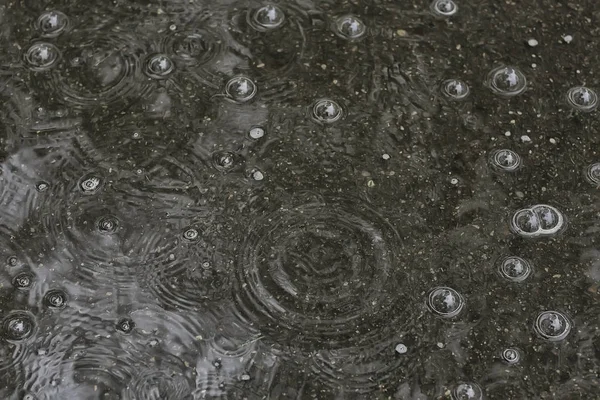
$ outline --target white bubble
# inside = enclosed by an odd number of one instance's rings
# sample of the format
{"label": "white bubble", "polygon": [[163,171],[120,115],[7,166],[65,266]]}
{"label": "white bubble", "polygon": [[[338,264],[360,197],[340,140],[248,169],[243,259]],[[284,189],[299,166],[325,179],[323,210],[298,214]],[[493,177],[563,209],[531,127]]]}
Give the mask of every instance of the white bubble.
{"label": "white bubble", "polygon": [[265,135],[265,131],[264,128],[260,127],[253,127],[249,132],[250,139],[251,138],[257,140],[255,139],[259,139],[261,138]]}
{"label": "white bubble", "polygon": [[406,354],[408,350],[407,346],[401,343],[400,343],[396,345],[395,350],[398,354]]}

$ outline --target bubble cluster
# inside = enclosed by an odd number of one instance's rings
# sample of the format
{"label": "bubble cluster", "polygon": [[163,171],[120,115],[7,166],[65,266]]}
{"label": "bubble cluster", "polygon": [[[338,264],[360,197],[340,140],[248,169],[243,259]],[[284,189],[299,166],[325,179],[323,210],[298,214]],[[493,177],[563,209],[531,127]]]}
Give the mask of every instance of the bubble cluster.
{"label": "bubble cluster", "polygon": [[516,256],[509,256],[500,260],[498,267],[499,272],[502,277],[510,281],[515,282],[521,282],[529,277],[533,269],[530,263],[526,260],[520,257]]}
{"label": "bubble cluster", "polygon": [[22,341],[32,336],[36,328],[35,319],[33,315],[27,312],[21,311],[13,311],[5,316],[2,321],[2,336],[8,340],[15,341]]}
{"label": "bubble cluster", "polygon": [[578,86],[572,88],[568,90],[567,95],[567,100],[569,105],[576,110],[586,112],[590,112],[596,109],[598,105],[598,97],[595,91],[586,87],[582,86]]}
{"label": "bubble cluster", "polygon": [[332,100],[326,99],[320,99],[313,104],[312,111],[312,117],[315,121],[319,123],[323,123],[327,124],[336,122],[343,116],[343,112],[341,106],[336,102]]}
{"label": "bubble cluster", "polygon": [[93,194],[97,192],[101,188],[102,184],[102,179],[98,176],[92,173],[84,176],[80,179],[79,183],[79,187],[81,191],[87,194]]}
{"label": "bubble cluster", "polygon": [[447,318],[451,318],[457,316],[462,310],[464,308],[465,302],[462,296],[455,290],[448,287],[437,287],[430,291],[428,298],[427,305],[434,314]]}
{"label": "bubble cluster", "polygon": [[358,17],[351,15],[346,15],[338,17],[335,21],[335,33],[339,36],[343,38],[353,40],[358,39],[364,36],[367,30],[366,25]]}
{"label": "bubble cluster", "polygon": [[458,7],[453,0],[435,0],[431,3],[430,8],[435,15],[443,16],[445,17],[454,15],[458,11]]}
{"label": "bubble cluster", "polygon": [[254,82],[249,78],[245,76],[240,75],[232,78],[227,83],[225,87],[225,91],[228,97],[238,102],[246,102],[250,100],[255,96],[257,92],[257,88]]}
{"label": "bubble cluster", "polygon": [[590,165],[585,169],[585,177],[588,182],[593,185],[597,187],[600,187],[600,163],[594,163]]}
{"label": "bubble cluster", "polygon": [[14,277],[12,282],[14,287],[18,289],[28,289],[32,286],[34,277],[31,273],[25,272],[21,272]]}
{"label": "bubble cluster", "polygon": [[477,384],[473,382],[461,382],[453,389],[452,394],[453,400],[479,400],[483,399],[483,391],[481,387]]}
{"label": "bubble cluster", "polygon": [[502,359],[506,364],[513,365],[519,363],[521,357],[520,352],[518,349],[511,348],[507,348],[502,351],[501,355]]}
{"label": "bubble cluster", "polygon": [[522,160],[520,156],[515,152],[511,150],[507,149],[501,149],[499,150],[493,151],[490,157],[490,164],[494,169],[503,171],[508,172],[513,172],[519,169],[522,165]]}
{"label": "bubble cluster", "polygon": [[67,302],[67,296],[65,292],[61,290],[54,289],[48,291],[44,296],[44,303],[47,307],[52,308],[60,309],[65,307]]}
{"label": "bubble cluster", "polygon": [[45,12],[39,16],[36,22],[36,28],[41,32],[42,36],[47,37],[54,37],[58,36],[62,33],[68,28],[69,24],[69,20],[67,16],[61,11],[54,10]]}
{"label": "bubble cluster", "polygon": [[461,80],[455,79],[450,79],[442,82],[441,89],[443,95],[452,100],[462,100],[466,98],[470,93],[470,89],[467,83]]}
{"label": "bubble cluster", "polygon": [[117,331],[118,331],[124,334],[128,334],[132,332],[135,327],[135,324],[132,319],[128,318],[122,318],[117,322],[116,327]]}
{"label": "bubble cluster", "polygon": [[571,323],[565,315],[557,311],[544,311],[538,315],[535,321],[534,328],[537,334],[544,339],[552,342],[564,340],[569,334],[571,330]]}
{"label": "bubble cluster", "polygon": [[530,238],[545,236],[550,236],[555,234],[562,230],[565,226],[565,219],[562,213],[554,207],[549,205],[541,204],[519,210],[513,215],[510,226],[513,231],[520,236]]}
{"label": "bubble cluster", "polygon": [[149,77],[156,79],[163,79],[168,77],[174,70],[175,66],[172,60],[167,56],[163,54],[156,54],[149,57],[146,63],[146,67],[145,72]]}
{"label": "bubble cluster", "polygon": [[251,26],[260,31],[272,30],[278,28],[284,24],[285,20],[285,13],[276,5],[272,4],[268,4],[251,12],[251,19],[249,22]]}
{"label": "bubble cluster", "polygon": [[98,219],[97,224],[97,228],[100,233],[109,234],[116,232],[119,224],[118,219],[111,215],[103,216]]}
{"label": "bubble cluster", "polygon": [[491,71],[488,76],[488,85],[494,93],[504,97],[512,97],[523,93],[527,87],[527,81],[523,73],[518,68],[510,66],[500,66]]}
{"label": "bubble cluster", "polygon": [[42,42],[38,42],[29,47],[25,53],[24,56],[25,61],[30,68],[35,71],[42,71],[50,69],[57,63],[60,58],[60,52],[56,46],[50,43]]}

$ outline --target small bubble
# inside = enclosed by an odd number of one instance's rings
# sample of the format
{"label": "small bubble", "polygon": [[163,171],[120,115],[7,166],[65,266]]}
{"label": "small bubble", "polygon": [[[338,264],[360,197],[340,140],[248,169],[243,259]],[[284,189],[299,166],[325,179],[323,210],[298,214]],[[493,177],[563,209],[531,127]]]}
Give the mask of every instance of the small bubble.
{"label": "small bubble", "polygon": [[501,260],[499,267],[499,271],[502,276],[506,279],[515,282],[522,282],[531,274],[532,270],[531,264],[527,261],[520,257],[516,256],[510,256]]}
{"label": "small bubble", "polygon": [[587,167],[585,171],[585,177],[587,181],[591,184],[595,186],[600,186],[600,163],[594,163]]}
{"label": "small bubble", "polygon": [[261,138],[265,135],[265,131],[264,128],[260,127],[253,127],[249,132],[250,139],[251,138],[256,140]]}
{"label": "small bubble", "polygon": [[234,168],[235,164],[235,156],[232,152],[216,152],[213,156],[213,162],[216,168],[221,171],[228,171]]}
{"label": "small bubble", "polygon": [[262,28],[269,30],[274,29],[280,27],[284,23],[285,19],[285,15],[283,11],[277,6],[272,4],[268,4],[256,10],[253,15],[253,20],[255,24]]}
{"label": "small bubble", "polygon": [[479,400],[483,399],[483,391],[479,385],[475,383],[471,382],[464,382],[459,384],[453,389],[452,393],[454,400]]}
{"label": "small bubble", "polygon": [[430,7],[433,13],[437,15],[444,16],[450,16],[454,15],[458,11],[458,7],[453,0],[435,0],[431,3]]}
{"label": "small bubble", "polygon": [[395,350],[398,354],[406,354],[408,350],[407,346],[401,343],[400,343],[396,345]]}
{"label": "small bubble", "polygon": [[540,313],[536,319],[534,327],[535,331],[544,339],[551,341],[560,341],[566,338],[570,332],[571,328],[571,323],[565,315],[556,311],[547,311]]}
{"label": "small bubble", "polygon": [[25,400],[37,400],[37,398],[34,394],[28,393],[24,395],[22,399]]}
{"label": "small bubble", "polygon": [[502,150],[497,150],[492,153],[490,161],[493,168],[499,170],[509,172],[513,172],[519,169],[522,163],[521,158],[517,153],[511,150],[507,149],[500,149]]}
{"label": "small bubble", "polygon": [[116,325],[116,329],[120,332],[125,333],[123,334],[128,334],[132,332],[135,326],[134,321],[129,318],[123,318],[118,321]]}
{"label": "small bubble", "polygon": [[21,311],[15,311],[9,314],[2,320],[2,334],[6,339],[16,341],[25,340],[33,335],[35,328],[35,319],[31,314]]}
{"label": "small bubble", "polygon": [[251,100],[255,96],[257,92],[257,88],[254,82],[249,78],[245,76],[236,76],[229,80],[226,85],[225,90],[226,94],[232,99],[239,102],[245,102]]}
{"label": "small bubble", "polygon": [[512,365],[517,364],[520,360],[520,352],[516,349],[510,348],[508,348],[502,351],[502,358],[504,362],[510,365]]}
{"label": "small bubble", "polygon": [[97,228],[100,233],[104,233],[108,234],[113,233],[117,230],[118,226],[118,220],[116,217],[112,216],[104,216],[100,218],[99,218],[97,222]]}
{"label": "small bubble", "polygon": [[338,121],[342,116],[342,109],[339,104],[332,100],[325,99],[321,99],[316,102],[313,107],[312,111],[312,115],[314,120],[320,123],[332,123]]}
{"label": "small bubble", "polygon": [[455,290],[448,287],[438,287],[431,291],[428,298],[428,307],[436,314],[448,318],[454,317],[460,313],[464,307],[464,298]]}
{"label": "small bubble", "polygon": [[31,69],[37,71],[47,70],[56,64],[60,57],[60,52],[56,46],[52,44],[43,42],[39,42],[32,45],[25,54],[25,60]]}
{"label": "small bubble", "polygon": [[518,95],[522,93],[526,90],[527,84],[526,78],[520,70],[515,67],[507,66],[502,66],[492,70],[488,77],[488,84],[492,91],[501,96],[510,97]]}
{"label": "small bubble", "polygon": [[161,54],[156,54],[149,58],[146,64],[146,73],[149,77],[157,79],[161,79],[166,77],[174,71],[175,66],[171,59],[165,55]]}
{"label": "small bubble", "polygon": [[32,274],[25,272],[21,272],[23,273],[20,273],[14,277],[12,282],[14,287],[18,289],[28,289],[32,286],[33,280],[33,276]]}
{"label": "small bubble", "polygon": [[461,100],[467,97],[470,93],[470,89],[468,85],[464,82],[460,80],[456,79],[451,79],[443,82],[441,88],[442,86],[442,93],[447,97],[452,100]]}
{"label": "small bubble", "polygon": [[533,38],[532,38],[527,41],[527,42],[530,47],[535,47],[539,44],[537,40]]}
{"label": "small bubble", "polygon": [[188,241],[196,241],[199,237],[199,233],[197,229],[193,228],[189,228],[185,230],[183,234],[183,238]]}
{"label": "small bubble", "polygon": [[134,132],[132,135],[132,139],[133,139],[137,140],[142,138],[142,135],[138,132]]}
{"label": "small bubble", "polygon": [[256,181],[261,181],[264,179],[264,175],[260,170],[256,169],[252,169],[249,174],[252,179]]}
{"label": "small bubble", "polygon": [[241,380],[244,381],[249,381],[251,378],[249,374],[242,374],[241,376]]}
{"label": "small bubble", "polygon": [[50,185],[46,182],[42,181],[36,184],[36,190],[39,192],[44,192],[48,190],[49,186]]}
{"label": "small bubble", "polygon": [[9,256],[7,260],[7,264],[14,267],[14,266],[18,265],[18,258],[15,256]]}
{"label": "small bubble", "polygon": [[358,18],[352,15],[345,15],[338,18],[335,23],[335,27],[337,35],[344,38],[349,39],[357,39],[363,36],[366,32],[366,25]]}
{"label": "small bubble", "polygon": [[44,297],[44,303],[47,307],[54,308],[65,308],[67,301],[67,297],[66,293],[60,290],[49,290]]}
{"label": "small bubble", "polygon": [[59,11],[47,11],[42,14],[38,17],[36,25],[37,29],[41,32],[43,37],[55,37],[61,34],[68,27],[69,21],[68,17],[63,13]]}
{"label": "small bubble", "polygon": [[169,28],[171,31],[175,31],[177,28],[178,27],[174,24],[171,24],[169,27]]}
{"label": "small bubble", "polygon": [[87,194],[92,194],[96,192],[100,188],[102,183],[101,178],[92,174],[90,174],[83,177],[79,182],[79,186],[82,191]]}
{"label": "small bubble", "polygon": [[568,90],[567,95],[567,99],[570,106],[575,109],[581,111],[588,112],[592,111],[597,108],[598,102],[598,97],[595,91],[591,89],[582,86],[578,86],[572,88]]}

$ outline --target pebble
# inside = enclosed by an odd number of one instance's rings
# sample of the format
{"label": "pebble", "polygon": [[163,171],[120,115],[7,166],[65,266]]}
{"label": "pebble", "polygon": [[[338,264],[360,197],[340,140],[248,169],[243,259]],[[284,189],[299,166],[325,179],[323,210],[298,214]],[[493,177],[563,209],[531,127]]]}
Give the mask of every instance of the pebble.
{"label": "pebble", "polygon": [[527,42],[530,47],[535,47],[539,44],[537,40],[532,38],[527,41]]}

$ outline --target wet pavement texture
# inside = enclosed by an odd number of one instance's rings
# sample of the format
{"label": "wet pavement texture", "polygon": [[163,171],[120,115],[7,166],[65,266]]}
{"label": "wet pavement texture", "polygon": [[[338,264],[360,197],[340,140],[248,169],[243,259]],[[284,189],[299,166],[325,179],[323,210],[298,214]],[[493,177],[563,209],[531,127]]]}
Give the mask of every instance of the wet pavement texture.
{"label": "wet pavement texture", "polygon": [[542,0],[528,1],[273,1],[9,1],[0,5],[0,399],[121,399],[125,400],[256,399],[600,399],[600,123],[598,118],[600,7],[593,1]]}

